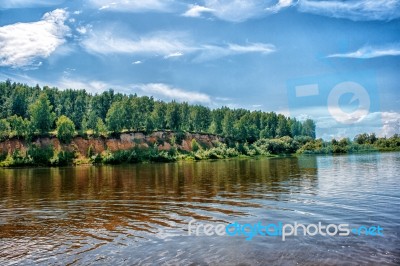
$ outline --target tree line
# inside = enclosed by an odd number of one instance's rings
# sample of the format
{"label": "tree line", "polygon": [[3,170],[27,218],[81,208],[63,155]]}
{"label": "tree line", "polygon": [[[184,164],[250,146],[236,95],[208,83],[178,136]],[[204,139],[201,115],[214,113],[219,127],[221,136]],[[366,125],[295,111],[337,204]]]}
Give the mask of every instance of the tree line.
{"label": "tree line", "polygon": [[105,135],[127,131],[138,131],[151,132],[155,130],[166,130],[210,133],[220,135],[234,142],[245,143],[252,143],[260,139],[271,138],[305,136],[315,139],[315,124],[313,120],[309,119],[302,122],[274,112],[253,111],[224,107],[213,109],[200,105],[191,105],[186,102],[180,103],[175,101],[167,102],[156,100],[152,97],[116,93],[112,89],[96,94],[91,94],[81,90],[51,88],[46,85],[42,88],[38,85],[32,87],[25,84],[17,83],[8,80],[0,83],[0,139],[16,137],[20,138],[30,138],[55,132],[62,141],[68,142],[76,133],[81,134]]}

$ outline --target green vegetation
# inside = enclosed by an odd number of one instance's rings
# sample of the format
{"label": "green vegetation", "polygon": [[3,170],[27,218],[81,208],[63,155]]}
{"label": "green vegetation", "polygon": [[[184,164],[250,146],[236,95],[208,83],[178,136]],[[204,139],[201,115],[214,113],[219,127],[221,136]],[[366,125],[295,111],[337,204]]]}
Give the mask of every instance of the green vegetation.
{"label": "green vegetation", "polygon": [[56,123],[57,129],[56,127],[57,133],[57,137],[61,142],[66,143],[70,143],[74,135],[75,131],[75,126],[72,120],[71,120],[67,117],[63,115],[60,117],[59,117]]}
{"label": "green vegetation", "polygon": [[117,93],[111,90],[98,94],[92,95],[83,90],[60,90],[46,86],[42,88],[38,86],[32,87],[8,80],[0,83],[0,138],[4,139],[13,137],[30,139],[40,136],[46,136],[56,131],[64,142],[68,142],[73,136],[71,136],[72,125],[74,125],[74,134],[87,134],[95,136],[119,133],[125,131],[136,131],[151,132],[155,130],[167,130],[217,134],[224,137],[231,142],[252,143],[261,138],[279,138],[285,136],[308,136],[315,139],[315,124],[311,119],[301,122],[273,112],[251,111],[243,109],[230,109],[226,107],[212,109],[199,105],[191,105],[184,103],[158,101],[146,96],[128,95]]}
{"label": "green vegetation", "polygon": [[55,115],[52,111],[53,107],[50,102],[46,93],[42,92],[39,96],[29,107],[30,120],[31,126],[35,133],[44,134],[48,133],[53,126],[54,118],[55,120]]}
{"label": "green vegetation", "polygon": [[[400,150],[400,140],[398,135],[388,138],[378,138],[373,134],[360,134],[352,142],[348,139],[325,141],[315,138],[315,122],[309,119],[303,122],[272,112],[253,111],[224,107],[213,109],[199,105],[190,105],[186,103],[156,101],[151,97],[115,93],[111,90],[98,94],[92,95],[83,90],[61,89],[36,86],[32,87],[8,80],[0,83],[0,141],[15,138],[26,139],[28,147],[25,152],[17,151],[11,154],[5,153],[0,154],[0,166],[45,165],[63,165],[85,163],[104,163],[111,164],[145,162],[166,162],[178,160],[195,160],[228,158],[240,156],[274,156],[282,154],[330,154],[372,151],[383,151]],[[169,130],[175,132],[174,136],[169,140],[170,150],[159,150],[158,145],[163,145],[165,140],[157,138],[155,143],[146,142],[148,148],[136,148],[129,150],[121,150],[113,152],[107,150],[98,155],[92,146],[83,154],[78,154],[72,144],[66,148],[76,135],[80,135],[86,138],[116,136],[123,132],[141,131],[148,134],[155,130]],[[212,147],[195,138],[190,139],[191,151],[186,151],[180,146],[185,137],[185,132],[192,132],[217,135],[224,139],[224,143],[214,143]],[[51,146],[29,144],[34,140],[44,136],[57,137],[63,145],[56,149]]]}
{"label": "green vegetation", "polygon": [[303,146],[299,148],[298,153],[309,154],[331,154],[354,153],[360,152],[383,151],[400,151],[400,136],[396,134],[389,138],[377,138],[374,133],[370,134],[363,133],[355,137],[353,141],[347,138],[339,140],[334,139],[330,141],[324,141],[321,139],[307,141]]}

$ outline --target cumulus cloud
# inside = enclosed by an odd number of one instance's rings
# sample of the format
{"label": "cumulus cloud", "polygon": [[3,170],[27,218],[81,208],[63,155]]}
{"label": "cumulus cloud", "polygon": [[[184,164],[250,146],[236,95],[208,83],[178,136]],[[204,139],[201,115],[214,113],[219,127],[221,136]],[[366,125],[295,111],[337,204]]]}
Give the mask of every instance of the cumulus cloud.
{"label": "cumulus cloud", "polygon": [[357,21],[380,20],[392,20],[400,17],[400,1],[396,0],[382,0],[378,1],[374,0],[361,0],[339,1],[327,1],[305,0],[300,0],[297,6],[299,11],[337,18],[343,18]]}
{"label": "cumulus cloud", "polygon": [[397,45],[393,45],[382,47],[377,47],[365,46],[361,48],[356,51],[347,53],[342,53],[332,54],[327,57],[334,58],[351,58],[366,59],[379,57],[388,56],[400,56],[400,46],[398,43]]}
{"label": "cumulus cloud", "polygon": [[70,29],[64,23],[68,17],[68,13],[63,9],[57,9],[47,13],[43,16],[41,21],[28,23],[17,23],[0,27],[0,66],[5,66],[17,68],[22,67],[33,67],[41,64],[40,59],[48,58],[60,46],[66,42],[65,38],[69,32]]}
{"label": "cumulus cloud", "polygon": [[101,10],[119,11],[126,12],[135,12],[154,11],[165,12],[171,10],[171,5],[175,2],[171,0],[91,0],[89,1],[92,6]]}
{"label": "cumulus cloud", "polygon": [[198,92],[187,91],[179,88],[172,87],[166,84],[158,83],[151,83],[147,84],[136,85],[132,87],[137,88],[143,92],[154,96],[157,98],[173,100],[182,101],[192,102],[207,103],[211,102],[210,96],[206,94]]}
{"label": "cumulus cloud", "polygon": [[400,134],[400,113],[392,112],[382,112],[381,114],[382,118],[383,126],[381,131],[379,135],[380,136],[384,137],[385,136],[389,137],[395,134]]}

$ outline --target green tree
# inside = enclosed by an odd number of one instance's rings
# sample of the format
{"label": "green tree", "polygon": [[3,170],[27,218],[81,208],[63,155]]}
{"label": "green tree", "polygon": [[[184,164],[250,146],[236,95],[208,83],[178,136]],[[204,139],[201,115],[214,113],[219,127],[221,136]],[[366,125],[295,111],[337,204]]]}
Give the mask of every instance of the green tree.
{"label": "green tree", "polygon": [[180,129],[181,122],[180,109],[178,104],[174,101],[173,101],[167,105],[167,110],[166,115],[167,125],[171,130],[175,130],[176,131]]}
{"label": "green tree", "polygon": [[46,93],[42,92],[39,97],[29,108],[30,118],[32,126],[34,130],[41,134],[48,133],[51,129],[56,115],[52,112],[53,106],[51,105]]}
{"label": "green tree", "polygon": [[141,104],[139,99],[135,94],[134,96],[130,98],[128,108],[129,108],[127,112],[128,115],[130,120],[129,124],[129,128],[131,128],[135,130],[139,130],[141,125],[141,121],[142,121],[144,117],[143,113],[140,109]]}
{"label": "green tree", "polygon": [[188,103],[187,102],[183,102],[180,107],[181,111],[181,129],[184,130],[189,131],[191,130],[190,119],[190,108]]}
{"label": "green tree", "polygon": [[240,120],[236,121],[234,125],[235,131],[235,139],[240,142],[245,142],[247,137],[247,130],[246,123],[245,119],[241,118]]}
{"label": "green tree", "polygon": [[57,128],[57,136],[60,141],[64,143],[70,143],[75,133],[75,126],[72,120],[67,117],[63,115],[60,117],[59,117],[56,123]]}
{"label": "green tree", "polygon": [[224,118],[224,109],[220,108],[212,111],[212,121],[210,127],[210,129],[211,133],[216,134],[222,134],[223,132],[222,122]]}
{"label": "green tree", "polygon": [[95,127],[95,132],[96,136],[98,134],[105,136],[107,135],[107,128],[105,124],[101,118],[97,118],[96,129]]}
{"label": "green tree", "polygon": [[10,126],[7,120],[5,119],[0,119],[0,138],[1,140],[9,137],[10,133]]}
{"label": "green tree", "polygon": [[290,119],[289,118],[288,123],[290,127],[291,137],[300,136],[302,133],[302,126],[301,122],[300,122],[295,119]]}
{"label": "green tree", "polygon": [[124,106],[124,103],[120,101],[113,103],[107,113],[106,117],[106,121],[107,127],[109,131],[116,132],[121,132],[126,126],[127,128],[127,115],[128,115]]}
{"label": "green tree", "polygon": [[7,104],[8,106],[9,111],[8,115],[10,116],[15,114],[22,117],[26,117],[26,113],[28,109],[28,95],[29,91],[26,87],[19,84],[18,83],[12,93],[8,99],[9,100]]}
{"label": "green tree", "polygon": [[163,102],[157,101],[156,103],[155,101],[154,109],[151,115],[154,124],[154,128],[161,130],[166,128],[166,114],[167,108],[165,103]]}
{"label": "green tree", "polygon": [[91,130],[95,131],[97,123],[99,117],[97,116],[95,111],[91,110],[88,114],[85,123],[85,130]]}
{"label": "green tree", "polygon": [[235,117],[232,111],[231,110],[227,110],[225,113],[224,118],[222,123],[223,133],[226,137],[234,137],[235,133],[235,129],[234,127],[235,121]]}
{"label": "green tree", "polygon": [[290,128],[287,121],[286,117],[280,114],[278,116],[278,122],[276,132],[277,137],[290,136]]}
{"label": "green tree", "polygon": [[302,125],[303,126],[303,130],[302,135],[308,136],[314,139],[315,139],[316,135],[316,131],[315,130],[316,126],[314,121],[310,119],[308,119],[304,121]]}
{"label": "green tree", "polygon": [[9,116],[8,121],[10,126],[11,136],[9,137],[15,136],[19,138],[20,137],[26,137],[28,133],[29,128],[29,122],[28,120],[16,115],[14,115],[10,117]]}

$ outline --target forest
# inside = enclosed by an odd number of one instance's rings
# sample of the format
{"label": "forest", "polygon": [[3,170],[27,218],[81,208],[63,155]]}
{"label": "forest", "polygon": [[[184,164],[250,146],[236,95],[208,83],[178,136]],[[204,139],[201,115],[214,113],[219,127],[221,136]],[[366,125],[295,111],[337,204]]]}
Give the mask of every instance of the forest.
{"label": "forest", "polygon": [[[17,150],[11,154],[5,153],[0,154],[0,166],[25,166],[48,165],[53,166],[88,163],[102,163],[109,164],[142,162],[147,161],[160,162],[182,160],[221,159],[242,156],[276,156],[284,154],[334,154],[379,151],[400,151],[400,138],[397,134],[388,138],[379,138],[373,134],[359,134],[353,140],[347,139],[326,141],[316,138],[316,125],[312,119],[301,121],[273,112],[254,111],[224,107],[213,109],[200,105],[193,105],[186,102],[179,103],[175,101],[167,102],[156,100],[152,97],[115,93],[112,89],[94,95],[82,90],[67,89],[63,90],[47,87],[31,86],[6,80],[0,83],[0,141],[16,138],[27,142],[28,150],[23,154]],[[61,143],[68,144],[77,136],[87,138],[118,138],[122,132],[142,132],[146,134],[165,130],[175,132],[177,139],[160,141],[170,141],[171,148],[167,151],[158,149],[157,142],[145,149],[137,148],[112,152],[107,150],[97,155],[90,147],[85,154],[63,150],[58,150],[53,147],[40,147],[33,144],[34,140],[41,137],[57,137]],[[190,152],[180,149],[178,144],[185,132],[192,133],[207,133],[222,137],[224,141],[210,148],[192,139]]]}
{"label": "forest", "polygon": [[315,138],[315,122],[309,119],[302,122],[273,112],[251,111],[243,109],[232,109],[225,107],[214,109],[199,105],[191,105],[186,102],[180,103],[175,101],[167,102],[156,100],[151,97],[115,93],[112,89],[98,94],[92,95],[83,90],[75,90],[71,89],[61,90],[45,86],[41,89],[39,85],[32,87],[7,80],[0,83],[0,139],[16,137],[29,138],[46,135],[56,131],[63,140],[68,141],[74,134],[99,136],[128,131],[136,131],[151,132],[155,130],[165,130],[207,133],[220,135],[236,142],[247,142],[252,143],[261,138],[268,138],[304,136]]}

